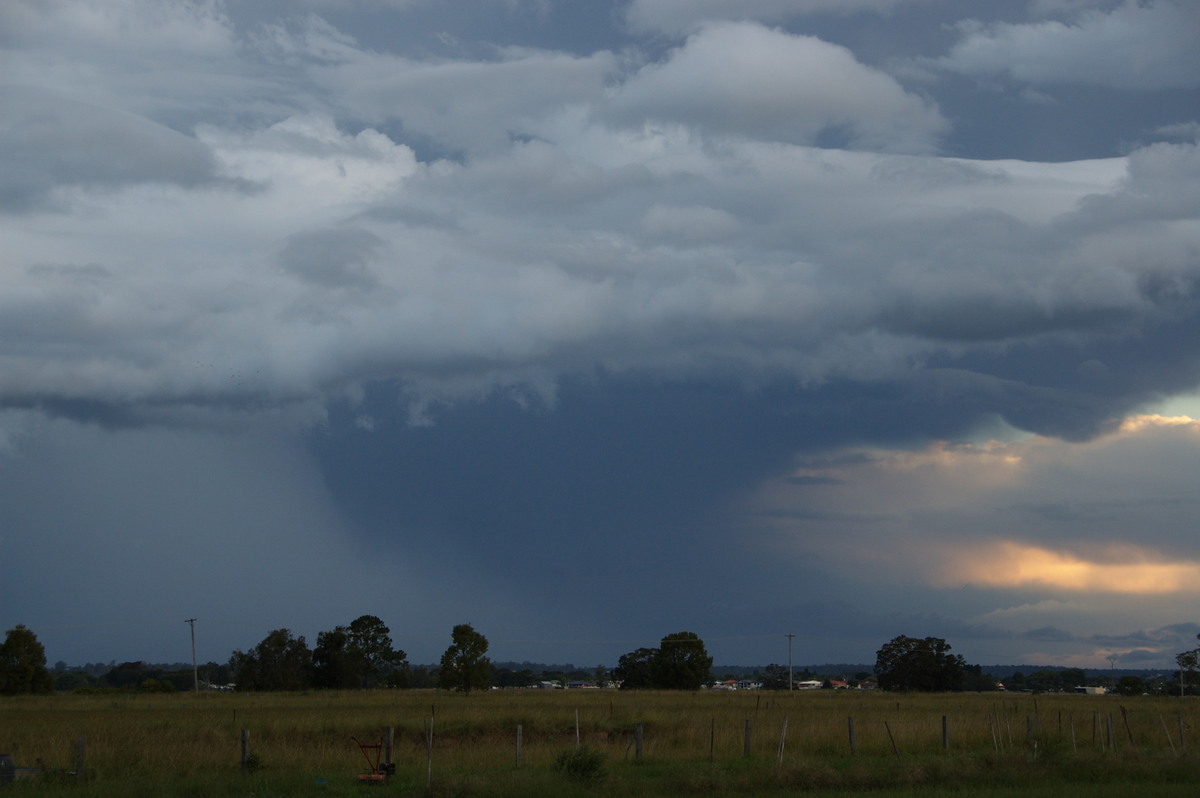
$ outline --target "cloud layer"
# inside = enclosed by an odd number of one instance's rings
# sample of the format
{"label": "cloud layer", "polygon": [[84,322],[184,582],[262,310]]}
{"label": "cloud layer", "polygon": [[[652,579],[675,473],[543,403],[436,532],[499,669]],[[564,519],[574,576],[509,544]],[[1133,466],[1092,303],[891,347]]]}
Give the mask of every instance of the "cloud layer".
{"label": "cloud layer", "polygon": [[[565,4],[478,4],[478,14],[500,22],[485,40],[425,4],[311,3],[294,12],[237,2],[16,2],[3,10],[0,137],[0,444],[11,479],[0,531],[28,571],[3,587],[4,622],[59,628],[73,624],[71,602],[37,602],[36,539],[47,536],[72,564],[58,573],[130,618],[149,592],[182,616],[228,617],[249,601],[262,628],[228,633],[221,642],[244,649],[276,625],[337,624],[368,611],[386,618],[427,589],[442,599],[410,634],[431,636],[472,613],[512,641],[512,657],[609,659],[675,628],[709,625],[711,637],[778,636],[828,597],[830,628],[809,630],[826,658],[865,659],[888,636],[925,630],[970,635],[990,657],[1089,657],[1108,645],[1073,635],[1056,650],[1026,647],[1025,631],[1074,623],[1105,633],[1087,602],[1132,593],[1113,635],[1189,623],[1168,607],[1200,560],[1179,520],[1189,504],[1170,476],[1187,472],[1197,449],[1191,425],[1122,421],[1199,386],[1200,155],[1185,94],[1195,90],[1196,29],[1188,3],[1040,6],[1037,18],[987,18],[986,5],[888,2],[829,4],[635,2],[607,7],[610,47],[582,48],[583,13]],[[1091,102],[1153,109],[1131,145],[1127,117],[1068,159],[1041,161],[1021,148],[1057,124],[1036,109]],[[302,578],[368,586],[321,609],[282,578],[216,598],[223,577],[246,581],[272,549]],[[1023,109],[1004,158],[984,157],[1004,131],[971,134],[1015,96]],[[866,31],[883,13],[918,57],[872,48]],[[589,587],[589,641],[558,648],[580,617],[571,585]],[[543,628],[522,651],[511,618],[532,613]],[[934,609],[964,582],[973,597],[955,617]],[[773,657],[767,645],[722,650],[727,660]],[[657,611],[631,623],[644,590],[661,597]],[[1111,590],[1170,577],[1172,591]],[[879,601],[906,608],[900,619],[861,610]],[[163,568],[188,561],[186,580],[162,580]],[[874,584],[837,585],[853,572],[874,574]],[[295,603],[293,622],[269,605]]]}

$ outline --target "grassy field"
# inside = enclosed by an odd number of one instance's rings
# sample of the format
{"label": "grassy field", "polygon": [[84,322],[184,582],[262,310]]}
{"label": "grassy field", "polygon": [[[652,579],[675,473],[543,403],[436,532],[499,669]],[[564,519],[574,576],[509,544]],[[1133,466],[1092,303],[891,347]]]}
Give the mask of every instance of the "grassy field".
{"label": "grassy field", "polygon": [[[48,775],[20,781],[2,790],[7,795],[136,796],[247,796],[360,795],[365,789],[387,795],[520,796],[792,795],[1051,796],[1193,796],[1200,786],[1200,704],[1189,699],[987,694],[900,695],[830,691],[785,694],[764,692],[624,693],[613,691],[498,691],[468,696],[429,691],[380,691],[272,695],[217,694],[48,696],[0,699],[0,749],[25,768],[40,760]],[[394,728],[397,774],[382,787],[362,787],[356,780],[368,765],[351,737],[378,743],[386,727]],[[76,747],[83,737],[86,781],[74,779]],[[250,769],[242,769],[242,729],[249,730]],[[432,757],[426,748],[428,723],[433,722]],[[636,729],[642,729],[642,755],[637,757]],[[521,762],[517,763],[517,726],[521,727]],[[850,751],[851,718],[857,750]]]}

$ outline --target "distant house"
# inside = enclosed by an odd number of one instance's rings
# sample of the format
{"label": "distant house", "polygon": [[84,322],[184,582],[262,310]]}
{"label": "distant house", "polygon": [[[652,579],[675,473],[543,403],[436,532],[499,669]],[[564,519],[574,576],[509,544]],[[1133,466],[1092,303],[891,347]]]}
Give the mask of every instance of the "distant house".
{"label": "distant house", "polygon": [[807,681],[802,681],[795,684],[795,689],[802,690],[810,690],[821,689],[823,685],[823,682],[819,680],[805,680]]}
{"label": "distant house", "polygon": [[1107,689],[1102,686],[1078,686],[1074,688],[1074,692],[1077,693],[1091,695],[1104,695],[1107,693]]}
{"label": "distant house", "polygon": [[830,679],[829,681],[829,685],[831,689],[849,689],[849,684],[846,680]]}
{"label": "distant house", "polygon": [[566,688],[569,689],[599,689],[597,685],[593,683],[584,681],[572,681],[567,683]]}

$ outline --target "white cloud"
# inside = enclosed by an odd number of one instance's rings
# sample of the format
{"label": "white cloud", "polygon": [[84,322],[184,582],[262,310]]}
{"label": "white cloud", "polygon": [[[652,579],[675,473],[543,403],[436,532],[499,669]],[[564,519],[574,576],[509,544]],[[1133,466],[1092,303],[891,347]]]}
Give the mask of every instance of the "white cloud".
{"label": "white cloud", "polygon": [[191,186],[217,183],[216,162],[210,150],[190,137],[132,114],[69,100],[33,90],[0,87],[0,102],[7,110],[0,124],[0,207],[21,211],[55,203],[55,190],[64,187],[110,188],[141,183],[168,183]]}
{"label": "white cloud", "polygon": [[705,207],[682,207],[662,205],[654,205],[646,213],[643,219],[643,228],[650,237],[688,245],[725,239],[736,232],[739,227],[737,219],[730,213],[717,209]]}
{"label": "white cloud", "polygon": [[1077,83],[1125,89],[1149,90],[1200,86],[1200,6],[1188,1],[1157,0],[1148,4],[1126,2],[1109,12],[1087,10],[1070,23],[1054,20],[1022,24],[998,23],[993,24],[965,23],[959,26],[962,36],[947,55],[935,62],[946,70],[975,75],[1008,74],[1020,81],[1034,84]]}
{"label": "white cloud", "polygon": [[791,35],[750,23],[716,23],[704,27],[661,63],[647,65],[614,92],[610,104],[611,117],[629,125],[649,121],[681,123],[724,134],[795,143],[815,143],[823,134],[846,140],[851,147],[892,151],[923,151],[933,149],[946,124],[933,104],[907,92],[889,76],[860,64],[849,50],[812,37]]}

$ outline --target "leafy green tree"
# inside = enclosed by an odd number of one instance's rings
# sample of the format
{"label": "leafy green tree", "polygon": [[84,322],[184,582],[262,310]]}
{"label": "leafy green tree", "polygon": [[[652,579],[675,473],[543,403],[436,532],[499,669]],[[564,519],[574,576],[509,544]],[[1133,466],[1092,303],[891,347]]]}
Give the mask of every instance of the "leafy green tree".
{"label": "leafy green tree", "polygon": [[356,657],[359,665],[362,686],[369,688],[374,685],[379,677],[388,675],[407,665],[406,653],[402,650],[394,649],[388,628],[379,617],[364,614],[350,623],[348,645]]}
{"label": "leafy green tree", "polygon": [[407,668],[406,653],[393,648],[388,627],[375,615],[363,615],[351,622],[349,626],[339,626],[332,630],[319,633],[313,653],[314,683],[317,687],[340,689],[369,688]]}
{"label": "leafy green tree", "polygon": [[694,633],[685,631],[670,634],[662,638],[657,652],[651,662],[651,680],[654,687],[660,689],[696,690],[711,679],[712,657],[708,655],[703,641]]}
{"label": "leafy green tree", "polygon": [[[787,666],[771,663],[757,676],[763,690],[787,690],[789,683],[789,674]],[[795,676],[793,672],[793,681],[795,680]]]}
{"label": "leafy green tree", "polygon": [[42,693],[50,692],[53,688],[53,680],[46,666],[46,658],[43,645],[38,641],[35,634],[23,625],[18,625],[7,631],[4,643],[0,645],[0,694],[7,695]]}
{"label": "leafy green tree", "polygon": [[643,647],[621,656],[616,667],[613,672],[614,678],[619,681],[621,690],[646,689],[652,687],[652,663],[659,649]]}
{"label": "leafy green tree", "polygon": [[988,692],[998,690],[999,680],[991,674],[983,672],[980,665],[966,665],[964,668],[962,689],[977,692]]}
{"label": "leafy green tree", "polygon": [[238,691],[297,691],[312,687],[313,672],[312,657],[303,636],[294,639],[289,629],[281,628],[271,632],[254,649],[245,653],[236,650],[229,661]]}
{"label": "leafy green tree", "polygon": [[313,650],[313,682],[315,687],[333,689],[352,689],[359,686],[359,666],[349,647],[349,633],[347,627],[339,626],[331,630],[318,633],[316,644]]}
{"label": "leafy green tree", "polygon": [[468,624],[455,625],[452,631],[452,643],[441,657],[439,675],[439,684],[443,689],[458,690],[468,694],[473,690],[486,688],[490,685],[491,667],[490,659],[485,656],[489,645],[485,636],[477,632]]}
{"label": "leafy green tree", "polygon": [[966,664],[962,657],[950,653],[951,647],[945,640],[933,637],[921,639],[901,635],[888,642],[877,653],[877,660],[874,669],[881,689],[927,691],[960,691],[964,687]]}
{"label": "leafy green tree", "polygon": [[1146,692],[1146,686],[1143,680],[1137,676],[1129,675],[1121,677],[1117,682],[1115,688],[1115,692],[1124,696],[1134,696],[1141,695]]}
{"label": "leafy green tree", "polygon": [[1076,687],[1086,686],[1087,682],[1087,675],[1085,670],[1078,668],[1068,668],[1061,671],[1059,675],[1060,688],[1065,692],[1073,692]]}
{"label": "leafy green tree", "polygon": [[1200,667],[1200,651],[1191,650],[1177,654],[1175,658],[1178,666],[1177,677],[1180,696],[1184,695],[1189,689],[1197,686],[1196,672]]}

